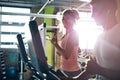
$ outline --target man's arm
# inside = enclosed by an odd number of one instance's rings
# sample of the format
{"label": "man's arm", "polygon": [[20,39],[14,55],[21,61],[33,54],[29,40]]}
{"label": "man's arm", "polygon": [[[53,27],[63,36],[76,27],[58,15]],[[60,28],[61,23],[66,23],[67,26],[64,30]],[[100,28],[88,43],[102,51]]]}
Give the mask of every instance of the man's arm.
{"label": "man's arm", "polygon": [[[83,80],[86,80],[85,77],[88,78],[92,75],[93,75],[97,74],[105,77],[111,80],[120,80],[120,71],[115,70],[117,71],[113,70],[112,70],[104,68],[101,67],[97,64],[95,59],[92,59],[88,62],[87,66],[86,71],[82,73],[80,77],[78,78],[81,80],[85,79]],[[83,78],[83,79],[82,79],[82,78]]]}
{"label": "man's arm", "polygon": [[100,67],[99,68],[97,72],[96,70],[97,74],[98,74],[103,76],[111,80],[120,80],[120,71],[107,69]]}

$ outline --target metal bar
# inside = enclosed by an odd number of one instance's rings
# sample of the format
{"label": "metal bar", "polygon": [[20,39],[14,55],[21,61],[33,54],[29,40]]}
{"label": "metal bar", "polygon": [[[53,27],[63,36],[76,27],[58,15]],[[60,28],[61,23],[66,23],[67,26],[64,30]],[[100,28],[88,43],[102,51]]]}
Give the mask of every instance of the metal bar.
{"label": "metal bar", "polygon": [[42,14],[30,13],[31,14],[27,13],[20,13],[8,12],[1,12],[0,10],[0,15],[11,15],[24,16],[36,17],[47,18],[55,18],[55,19],[59,17],[59,16],[51,14]]}
{"label": "metal bar", "polygon": [[[49,0],[47,0],[47,1],[37,13],[37,14],[41,14],[40,13],[45,7],[49,2]],[[32,20],[35,20],[37,18],[35,17],[34,16]]]}
{"label": "metal bar", "polygon": [[43,42],[45,54],[46,54],[46,23],[44,23],[44,24],[43,28],[44,26],[43,30],[43,34],[44,34],[43,38],[44,44]]}
{"label": "metal bar", "polygon": [[20,27],[25,25],[25,23],[12,22],[0,22],[0,27],[1,25],[8,26],[20,26]]}
{"label": "metal bar", "polygon": [[84,7],[90,3],[87,2],[85,3],[84,3],[77,7],[77,9],[80,9]]}

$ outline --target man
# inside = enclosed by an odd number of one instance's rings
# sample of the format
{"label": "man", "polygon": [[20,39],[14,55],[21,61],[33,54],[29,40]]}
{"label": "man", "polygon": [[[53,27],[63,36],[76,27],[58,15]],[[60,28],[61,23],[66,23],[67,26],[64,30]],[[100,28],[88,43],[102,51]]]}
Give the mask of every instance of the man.
{"label": "man", "polygon": [[[92,56],[91,59],[88,63],[88,65],[85,72],[80,76],[81,78],[81,80],[83,80],[82,78],[88,77],[89,76],[93,74],[93,75],[96,74],[104,76],[106,78],[108,78],[103,80],[120,80],[120,49],[120,24],[117,23],[120,22],[116,20],[118,20],[118,18],[117,16],[116,18],[116,13],[117,7],[120,7],[116,4],[118,4],[119,0],[118,1],[117,3],[117,0],[92,0],[90,4],[92,5],[92,16],[96,22],[98,26],[99,25],[102,25],[104,30],[104,31],[99,37],[96,43],[94,51],[94,59]],[[118,17],[118,13],[117,15]]]}

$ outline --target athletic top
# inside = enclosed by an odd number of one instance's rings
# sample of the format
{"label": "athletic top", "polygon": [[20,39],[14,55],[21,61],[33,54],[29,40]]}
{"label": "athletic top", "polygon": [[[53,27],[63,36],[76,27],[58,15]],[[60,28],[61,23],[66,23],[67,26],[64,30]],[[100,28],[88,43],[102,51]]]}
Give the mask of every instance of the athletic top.
{"label": "athletic top", "polygon": [[113,70],[120,70],[120,61],[119,63],[120,59],[120,26],[118,23],[116,26],[111,29],[105,32],[100,35],[95,46],[94,52],[95,51],[94,53],[98,64],[102,67]]}
{"label": "athletic top", "polygon": [[[65,59],[62,55],[61,58],[61,67],[60,65],[61,70],[66,71],[78,71],[80,68],[79,64],[77,60],[78,53],[79,41],[78,35],[77,35],[75,31],[73,31],[71,32],[64,37],[61,42],[61,47],[64,49],[66,49],[66,45],[70,45],[72,43],[77,44],[75,46],[73,45],[75,47],[72,48],[71,55],[69,58],[70,59]],[[70,39],[71,35],[73,39]],[[69,39],[69,43],[68,41]]]}

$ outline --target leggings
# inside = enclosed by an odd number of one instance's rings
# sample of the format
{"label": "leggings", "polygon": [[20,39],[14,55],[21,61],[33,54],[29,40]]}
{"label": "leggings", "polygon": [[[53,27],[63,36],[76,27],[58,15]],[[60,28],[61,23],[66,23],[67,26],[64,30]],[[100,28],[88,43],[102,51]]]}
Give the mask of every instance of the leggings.
{"label": "leggings", "polygon": [[75,77],[78,76],[81,72],[81,70],[77,70],[79,71],[74,71],[70,72],[66,71],[63,71],[67,76],[73,78],[71,77]]}

